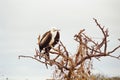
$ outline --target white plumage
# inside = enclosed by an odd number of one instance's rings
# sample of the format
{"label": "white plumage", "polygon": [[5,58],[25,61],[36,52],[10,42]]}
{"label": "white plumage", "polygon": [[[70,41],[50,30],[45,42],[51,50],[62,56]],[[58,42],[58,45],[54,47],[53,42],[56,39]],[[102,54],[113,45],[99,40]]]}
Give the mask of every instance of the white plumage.
{"label": "white plumage", "polygon": [[44,55],[45,53],[48,57],[49,60],[49,52],[51,49],[53,47],[58,43],[60,38],[60,34],[58,30],[54,28],[52,28],[52,29],[44,34],[41,39],[39,43],[39,48],[40,52],[43,50],[45,50]]}

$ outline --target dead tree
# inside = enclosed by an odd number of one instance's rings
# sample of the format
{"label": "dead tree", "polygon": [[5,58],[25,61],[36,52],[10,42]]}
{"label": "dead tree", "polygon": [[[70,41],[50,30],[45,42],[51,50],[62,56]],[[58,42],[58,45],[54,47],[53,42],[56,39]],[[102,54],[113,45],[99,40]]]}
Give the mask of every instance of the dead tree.
{"label": "dead tree", "polygon": [[75,54],[73,55],[69,55],[69,53],[63,43],[60,41],[58,45],[50,51],[51,52],[49,53],[54,55],[53,58],[49,59],[48,58],[46,63],[45,61],[39,59],[38,57],[40,56],[44,59],[46,59],[46,55],[42,53],[41,53],[36,49],[35,48],[36,54],[33,56],[28,56],[20,55],[19,58],[22,57],[26,58],[30,58],[34,60],[36,60],[41,63],[50,65],[51,66],[55,66],[54,74],[53,75],[53,79],[58,80],[82,80],[93,80],[93,78],[91,76],[91,70],[93,65],[92,64],[92,59],[95,58],[98,60],[102,57],[105,56],[109,56],[120,60],[120,55],[118,56],[113,56],[112,54],[117,50],[120,48],[120,45],[119,45],[112,50],[110,52],[107,48],[108,44],[108,39],[109,35],[108,33],[108,29],[106,29],[100,25],[96,19],[93,19],[103,35],[103,37],[100,42],[96,41],[95,41],[84,33],[86,29],[80,30],[80,32],[74,36],[75,40],[78,44],[78,48]]}

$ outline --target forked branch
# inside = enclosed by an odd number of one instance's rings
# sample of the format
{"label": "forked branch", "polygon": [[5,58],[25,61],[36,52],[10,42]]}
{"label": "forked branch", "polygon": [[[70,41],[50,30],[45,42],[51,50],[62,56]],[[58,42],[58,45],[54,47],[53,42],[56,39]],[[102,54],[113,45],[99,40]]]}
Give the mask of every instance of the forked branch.
{"label": "forked branch", "polygon": [[[78,48],[75,54],[74,52],[72,56],[69,55],[69,50],[68,52],[65,46],[61,41],[53,48],[52,49],[49,53],[49,54],[53,56],[53,57],[49,59],[48,58],[46,62],[43,60],[46,59],[46,55],[42,53],[40,53],[36,48],[35,51],[36,52],[34,56],[28,56],[20,55],[19,58],[23,57],[24,58],[30,58],[44,64],[47,64],[51,66],[55,65],[56,69],[55,70],[54,79],[72,80],[81,80],[85,79],[94,80],[90,78],[92,65],[92,59],[94,58],[98,59],[104,56],[109,56],[120,60],[120,55],[116,56],[113,56],[112,53],[113,53],[117,50],[120,49],[120,44],[112,50],[111,51],[107,50],[108,44],[108,39],[109,35],[108,34],[108,30],[101,26],[95,18],[93,18],[93,19],[103,35],[103,37],[100,42],[97,42],[85,34],[85,29],[81,30],[80,31],[78,34],[75,34],[75,41],[80,44],[78,44]],[[43,58],[44,59],[39,59],[39,57]],[[39,40],[38,38],[38,42],[39,44]],[[40,39],[40,36],[39,37]]]}

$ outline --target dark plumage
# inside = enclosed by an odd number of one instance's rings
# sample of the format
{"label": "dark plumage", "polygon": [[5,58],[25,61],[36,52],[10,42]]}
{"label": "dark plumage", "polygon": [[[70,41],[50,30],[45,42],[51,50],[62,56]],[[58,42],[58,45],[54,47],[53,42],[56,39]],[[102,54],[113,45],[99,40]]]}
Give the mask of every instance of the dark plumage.
{"label": "dark plumage", "polygon": [[44,54],[46,54],[48,59],[49,59],[49,53],[50,49],[56,45],[59,41],[60,37],[60,34],[58,30],[53,28],[53,29],[45,33],[42,37],[39,43],[39,48],[40,52],[44,49],[45,50]]}

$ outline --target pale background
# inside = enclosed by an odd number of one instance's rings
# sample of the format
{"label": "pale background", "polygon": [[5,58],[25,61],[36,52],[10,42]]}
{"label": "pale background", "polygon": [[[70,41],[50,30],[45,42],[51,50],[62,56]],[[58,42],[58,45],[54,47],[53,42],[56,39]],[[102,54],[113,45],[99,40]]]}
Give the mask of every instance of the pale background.
{"label": "pale background", "polygon": [[[37,62],[30,59],[18,59],[18,55],[34,55],[35,51],[35,48],[38,48],[37,43],[37,38],[39,34],[42,34],[47,31],[52,27],[56,27],[60,29],[61,37],[61,41],[64,43],[71,54],[75,54],[76,48],[77,43],[75,43],[74,38],[74,34],[79,32],[80,29],[86,29],[86,34],[88,34],[93,37],[100,38],[101,38],[101,36],[99,30],[94,22],[92,18],[97,18],[101,25],[102,25],[109,29],[110,38],[108,39],[112,40],[109,43],[108,49],[110,49],[110,50],[119,44],[120,44],[117,40],[120,36],[120,0],[0,0],[0,80],[5,80],[6,77],[10,80],[44,80],[47,78],[51,78],[52,76],[53,67],[48,69],[47,71],[46,67],[42,64]],[[106,58],[102,57],[100,61],[94,60],[94,66],[93,73],[100,73],[109,76],[120,76],[120,61],[116,59],[110,58],[108,57]],[[115,55],[120,55],[120,49],[115,52]]]}

